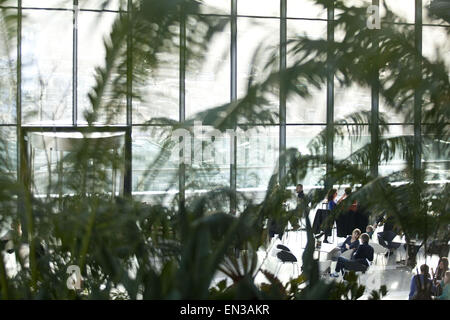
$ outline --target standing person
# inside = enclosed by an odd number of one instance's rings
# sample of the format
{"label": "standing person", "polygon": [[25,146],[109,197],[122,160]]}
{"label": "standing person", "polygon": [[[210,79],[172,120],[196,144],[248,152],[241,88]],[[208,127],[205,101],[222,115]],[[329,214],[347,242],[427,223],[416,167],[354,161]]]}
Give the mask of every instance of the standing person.
{"label": "standing person", "polygon": [[[353,200],[352,204],[348,208],[347,210],[342,212],[338,215],[336,220],[337,232],[337,237],[346,237],[352,234],[352,230],[357,229],[363,230],[355,224],[355,214],[358,207],[357,200]],[[352,188],[348,187],[345,190],[344,195],[336,203],[339,204],[350,196],[352,192]]]}
{"label": "standing person", "polygon": [[[351,192],[352,192],[352,188],[351,187],[347,187],[346,189],[345,187],[344,193],[341,197],[337,202],[337,204],[341,203],[344,200],[349,196],[350,196]],[[337,192],[336,195],[337,197]]]}
{"label": "standing person", "polygon": [[431,296],[434,295],[436,290],[434,284],[430,278],[429,269],[428,265],[424,264],[420,266],[420,274],[415,275],[412,279],[410,287],[409,300],[431,300]]}
{"label": "standing person", "polygon": [[[334,188],[330,190],[327,197],[328,201],[328,210],[333,211],[337,204],[336,202],[337,194],[337,189],[334,189]],[[329,243],[328,240],[328,234],[326,233],[325,232],[324,243]]]}
{"label": "standing person", "polygon": [[300,200],[304,200],[305,198],[305,196],[303,190],[303,186],[302,184],[298,184],[296,187],[297,198]]}
{"label": "standing person", "polygon": [[374,251],[373,247],[369,245],[369,236],[365,233],[360,236],[361,244],[356,251],[352,256],[350,260],[342,257],[338,257],[338,261],[336,265],[335,272],[329,275],[335,277],[339,277],[339,272],[343,272],[344,269],[349,270],[361,271],[365,270],[369,267],[369,263],[373,261],[373,257]]}
{"label": "standing person", "polygon": [[435,272],[434,273],[432,269],[433,282],[434,284],[437,288],[437,295],[441,295],[443,287],[441,287],[441,281],[445,279],[444,278],[445,273],[449,270],[449,263],[448,258],[444,257],[441,257],[439,261]]}
{"label": "standing person", "polygon": [[442,288],[442,292],[440,295],[435,297],[435,299],[440,300],[450,300],[450,271],[446,271],[445,274],[444,278],[441,282],[440,285],[443,289]]}
{"label": "standing person", "polygon": [[[337,204],[336,200],[337,196],[337,189],[332,188],[328,193],[327,197],[328,203],[327,207],[329,211],[333,211]],[[328,236],[330,233],[327,227],[327,231],[322,233],[324,236],[324,243],[329,243],[328,238]]]}
{"label": "standing person", "polygon": [[334,210],[335,206],[336,208],[337,203],[335,199],[336,199],[338,194],[337,193],[337,189],[334,188],[330,190],[327,195],[328,205],[328,210]]}
{"label": "standing person", "polygon": [[295,191],[297,195],[297,205],[292,215],[289,220],[294,230],[298,230],[302,224],[301,220],[307,207],[308,207],[309,201],[308,196],[304,194],[303,188],[303,184],[297,184]]}

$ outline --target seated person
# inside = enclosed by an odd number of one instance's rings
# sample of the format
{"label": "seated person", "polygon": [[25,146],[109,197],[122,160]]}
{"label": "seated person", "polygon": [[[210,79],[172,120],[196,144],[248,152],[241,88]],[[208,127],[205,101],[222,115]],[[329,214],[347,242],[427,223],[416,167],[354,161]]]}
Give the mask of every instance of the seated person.
{"label": "seated person", "polygon": [[366,232],[369,236],[371,240],[374,233],[374,227],[371,225],[367,225],[366,230]]}
{"label": "seated person", "polygon": [[447,257],[441,257],[438,263],[438,265],[435,272],[434,271],[434,276],[433,278],[438,281],[440,281],[444,279],[445,272],[446,273],[449,269],[449,262]]}
{"label": "seated person", "polygon": [[384,224],[384,228],[382,232],[377,233],[379,244],[384,247],[390,250],[390,253],[386,253],[386,256],[393,253],[393,249],[397,249],[401,245],[393,242],[392,243],[393,239],[397,236],[397,234],[394,229],[394,223],[393,218],[389,216],[383,215],[378,218],[376,224],[375,223],[375,228],[380,224]]}
{"label": "seated person", "polygon": [[450,300],[450,271],[446,271],[445,274],[444,278],[445,279],[441,280],[440,287],[443,288],[442,291],[441,295],[434,297],[434,299],[439,300]]}
{"label": "seated person", "polygon": [[340,255],[348,250],[353,250],[353,251],[357,250],[360,244],[359,239],[361,232],[359,229],[354,229],[351,236],[347,237],[345,241],[339,246],[331,251],[328,255],[329,260],[331,260],[335,261]]}
{"label": "seated person", "polygon": [[373,261],[374,249],[369,244],[369,235],[365,233],[360,236],[362,243],[354,253],[350,259],[342,258],[344,257],[339,257],[336,265],[335,272],[329,275],[335,277],[339,277],[339,272],[343,272],[344,269],[349,270],[360,271],[364,271],[368,269],[369,263]]}
{"label": "seated person", "polygon": [[432,270],[433,282],[437,288],[436,294],[441,296],[443,287],[440,284],[443,279],[444,281],[444,277],[445,273],[449,270],[449,263],[448,258],[444,257],[441,257],[439,261],[435,272],[434,273],[432,268]]}
{"label": "seated person", "polygon": [[[435,295],[436,289],[431,279],[430,280],[429,268],[426,264],[420,265],[420,274],[416,275],[412,278],[410,287],[409,300],[430,300],[432,295]],[[420,296],[416,295],[416,297],[414,297],[418,290],[417,283],[418,282],[421,284],[425,290],[421,291]]]}

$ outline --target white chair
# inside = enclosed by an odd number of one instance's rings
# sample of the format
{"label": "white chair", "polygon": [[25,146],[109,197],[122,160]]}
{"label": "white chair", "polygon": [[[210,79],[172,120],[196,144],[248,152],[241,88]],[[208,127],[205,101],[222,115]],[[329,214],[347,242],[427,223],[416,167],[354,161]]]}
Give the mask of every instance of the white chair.
{"label": "white chair", "polygon": [[355,271],[355,273],[358,277],[358,285],[365,284],[366,278],[362,279],[363,276],[367,274],[369,270],[372,264],[373,263],[366,259],[368,266],[366,270],[364,271]]}
{"label": "white chair", "polygon": [[328,271],[332,272],[331,271],[331,265],[332,261],[330,260],[326,260],[328,261],[318,261],[319,271],[320,275],[324,276],[328,275]]}
{"label": "white chair", "polygon": [[[382,246],[378,243],[373,242],[369,244],[374,249],[375,261],[376,264],[377,260],[378,255],[382,255],[384,256],[385,254],[390,252],[389,249],[386,248]],[[386,259],[386,265],[388,260],[389,259]]]}
{"label": "white chair", "polygon": [[342,257],[347,259],[351,259],[352,253],[353,255],[354,250],[346,250],[345,252],[340,255]]}

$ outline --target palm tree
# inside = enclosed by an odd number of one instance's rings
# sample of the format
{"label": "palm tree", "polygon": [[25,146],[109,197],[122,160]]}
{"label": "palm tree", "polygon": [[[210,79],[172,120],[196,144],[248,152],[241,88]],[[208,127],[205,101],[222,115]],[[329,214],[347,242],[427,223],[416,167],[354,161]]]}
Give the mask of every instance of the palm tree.
{"label": "palm tree", "polygon": [[[91,183],[108,184],[104,168],[119,163],[102,145],[88,141],[67,160],[73,167],[69,177],[74,195],[60,198],[36,199],[25,184],[13,181],[2,166],[0,204],[2,222],[8,223],[21,217],[23,240],[30,246],[29,263],[17,251],[15,255],[20,264],[20,271],[9,279],[4,264],[0,262],[0,287],[3,298],[39,298],[50,299],[81,298],[180,299],[234,298],[249,299],[324,299],[359,298],[365,289],[352,280],[348,286],[321,281],[317,261],[313,259],[314,239],[307,213],[324,199],[327,189],[320,189],[311,194],[311,208],[303,204],[294,211],[287,211],[283,204],[291,196],[285,188],[302,180],[311,169],[326,164],[330,168],[324,178],[326,187],[341,183],[362,186],[337,209],[347,206],[355,198],[374,214],[386,211],[403,231],[410,246],[416,237],[426,242],[430,237],[448,237],[448,187],[425,183],[426,164],[418,168],[413,155],[421,152],[414,140],[407,137],[382,137],[388,128],[383,113],[376,120],[370,112],[356,112],[323,131],[310,144],[310,155],[304,157],[294,148],[279,156],[287,166],[286,175],[280,178],[277,170],[271,177],[264,200],[258,204],[241,194],[237,200],[245,205],[238,215],[232,215],[223,204],[235,195],[229,187],[218,188],[198,195],[184,202],[165,194],[159,202],[148,205],[123,196],[112,200],[109,195],[88,193],[85,187]],[[276,123],[277,114],[269,111],[259,112],[266,103],[267,93],[282,89],[287,96],[308,97],[312,87],[325,87],[330,74],[335,74],[342,87],[354,83],[377,87],[389,106],[407,120],[414,121],[414,108],[408,103],[418,91],[423,98],[422,121],[433,125],[423,127],[423,135],[431,135],[436,139],[448,142],[450,85],[443,60],[431,61],[419,55],[414,45],[414,34],[402,24],[383,25],[382,32],[366,29],[366,8],[346,6],[343,1],[334,1],[334,7],[342,12],[334,22],[334,28],[346,31],[343,40],[330,42],[302,37],[287,43],[288,53],[294,63],[284,70],[272,72],[264,79],[250,78],[244,98],[199,113],[181,123],[168,119],[156,119],[167,124],[160,137],[162,149],[160,154],[151,164],[148,172],[158,172],[174,147],[171,136],[177,128],[191,130],[193,122],[198,119],[222,132],[235,126],[239,119]],[[181,49],[188,59],[202,60],[203,56],[178,43],[178,25],[186,25],[186,40],[206,50],[213,35],[224,29],[225,23],[199,14],[200,2],[192,0],[133,1],[113,24],[105,49],[105,66],[96,68],[96,83],[89,95],[92,109],[84,114],[91,130],[100,116],[112,121],[130,94],[130,87],[140,87],[159,65],[161,53]],[[308,241],[303,257],[303,274],[285,286],[258,262],[257,250],[268,246],[265,221],[296,214],[305,218]],[[323,155],[323,146],[330,141],[343,139],[348,129],[359,138],[368,123],[376,138],[341,161]],[[399,151],[406,162],[405,169],[385,177],[374,175],[369,168],[392,159]],[[66,287],[66,271],[69,264],[78,265],[84,278],[82,291],[74,292]],[[215,290],[211,288],[214,277],[220,271],[233,281],[230,287],[223,283]],[[262,62],[256,51],[253,62],[277,71],[275,54]],[[258,286],[254,280],[262,271],[270,283]],[[188,16],[206,28],[198,28],[184,22]],[[448,144],[442,144],[439,152],[448,155]],[[410,266],[415,264],[415,253],[410,249]],[[318,4],[328,8],[330,1],[314,0]],[[401,21],[389,9],[390,20]],[[88,169],[93,158],[96,164],[96,170]],[[20,200],[19,210],[14,204],[17,196]],[[45,244],[45,252],[39,252],[41,242]],[[194,183],[208,185],[208,179]],[[133,91],[133,99],[143,99]],[[176,178],[170,183],[174,186],[180,181]],[[299,82],[312,85],[299,87]],[[215,170],[213,165],[203,170]],[[242,253],[238,258],[236,248]]]}

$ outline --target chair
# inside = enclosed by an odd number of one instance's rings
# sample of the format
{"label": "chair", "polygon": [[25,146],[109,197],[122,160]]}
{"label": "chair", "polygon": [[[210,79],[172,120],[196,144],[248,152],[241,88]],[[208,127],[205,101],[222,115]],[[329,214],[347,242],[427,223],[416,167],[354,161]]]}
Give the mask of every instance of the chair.
{"label": "chair", "polygon": [[391,250],[393,251],[394,250],[399,248],[401,244],[402,243],[390,242],[386,242],[378,233],[378,240],[379,244],[389,250],[387,253],[388,253],[388,258],[387,256],[386,265],[388,261],[390,256]]}
{"label": "chair", "polygon": [[287,247],[281,244],[278,244],[276,248],[283,251],[287,251],[290,252],[290,249]]}
{"label": "chair", "polygon": [[276,277],[281,268],[285,263],[292,263],[293,269],[293,273],[295,276],[295,264],[297,267],[297,271],[299,276],[300,274],[299,267],[297,262],[297,258],[289,251],[280,250],[276,255],[279,260],[278,266],[276,271],[275,274]]}
{"label": "chair", "polygon": [[433,240],[427,243],[427,245],[426,254],[430,256],[430,259],[433,254],[438,256],[441,257],[445,257],[449,255],[450,247],[448,242],[436,240]]}
{"label": "chair", "polygon": [[369,270],[372,263],[368,260],[366,259],[368,266],[361,264],[352,267],[355,267],[351,270],[347,270],[344,265],[343,269],[344,273],[344,278],[345,280],[345,276],[349,271],[353,271],[358,277],[358,284],[361,284],[360,280],[361,276],[367,272]]}
{"label": "chair", "polygon": [[329,274],[330,271],[331,273],[331,265],[332,261],[330,260],[326,260],[328,261],[318,261],[319,271],[319,272],[321,276],[325,276]]}
{"label": "chair", "polygon": [[[375,264],[377,261],[378,255],[384,255],[389,252],[389,249],[385,248],[387,247],[384,247],[378,243],[373,242],[370,244],[374,250],[375,258]],[[387,265],[387,261],[386,259],[386,263]]]}
{"label": "chair", "polygon": [[345,252],[340,255],[342,257],[347,259],[351,259],[351,257],[354,251],[352,250],[346,250]]}
{"label": "chair", "polygon": [[12,240],[13,240],[14,234],[12,230],[10,230],[0,238],[1,246],[1,250],[3,251],[4,249],[7,253],[12,254],[14,251],[14,244]]}

